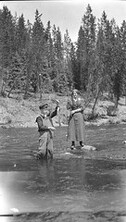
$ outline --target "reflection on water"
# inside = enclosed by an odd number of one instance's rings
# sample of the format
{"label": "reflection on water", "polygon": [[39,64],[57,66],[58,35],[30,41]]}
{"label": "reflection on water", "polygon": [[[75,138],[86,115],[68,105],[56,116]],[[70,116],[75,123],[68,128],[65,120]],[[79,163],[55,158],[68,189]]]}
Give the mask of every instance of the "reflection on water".
{"label": "reflection on water", "polygon": [[9,172],[0,172],[0,214],[6,214],[26,212],[51,211],[69,211],[73,212],[77,211],[110,210],[125,210],[126,206],[126,170],[121,171],[115,170],[110,170],[106,169],[106,165],[109,169],[108,163],[101,161],[89,161],[82,159],[72,159],[66,160],[61,159],[45,162],[37,162],[38,166],[37,171]]}
{"label": "reflection on water", "polygon": [[8,217],[0,217],[0,221],[3,222],[11,222],[11,219]]}
{"label": "reflection on water", "polygon": [[121,215],[120,220],[119,222],[126,222],[126,216],[122,216]]}

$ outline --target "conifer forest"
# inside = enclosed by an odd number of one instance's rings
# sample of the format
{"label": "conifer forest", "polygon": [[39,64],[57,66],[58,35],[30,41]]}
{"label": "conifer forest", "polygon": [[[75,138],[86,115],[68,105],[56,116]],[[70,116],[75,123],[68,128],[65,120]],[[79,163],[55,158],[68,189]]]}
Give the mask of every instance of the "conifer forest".
{"label": "conifer forest", "polygon": [[117,105],[120,97],[126,94],[126,21],[124,20],[119,27],[116,23],[115,19],[109,20],[105,11],[101,12],[101,18],[96,18],[93,14],[91,6],[87,5],[86,11],[82,18],[82,22],[78,31],[78,37],[76,42],[73,43],[69,35],[69,30],[66,30],[65,34],[61,33],[60,28],[48,21],[45,28],[42,21],[42,16],[36,8],[34,22],[32,25],[29,20],[25,21],[23,13],[20,17],[12,16],[11,11],[5,6],[0,11],[0,88],[1,96],[9,96],[14,91],[21,91],[26,99],[29,93],[40,93],[40,97],[44,93],[58,93],[64,95],[68,94],[73,87],[77,88],[90,97],[97,98],[105,93],[114,99]]}

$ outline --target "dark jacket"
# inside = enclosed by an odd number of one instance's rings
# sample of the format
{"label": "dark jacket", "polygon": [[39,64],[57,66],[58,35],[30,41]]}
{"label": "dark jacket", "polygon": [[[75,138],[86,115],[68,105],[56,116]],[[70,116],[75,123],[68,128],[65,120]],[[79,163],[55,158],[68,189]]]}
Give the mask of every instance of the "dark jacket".
{"label": "dark jacket", "polygon": [[[36,121],[38,125],[38,129],[39,133],[41,131],[48,131],[48,126],[45,126],[43,123],[44,116],[41,114],[36,118]],[[48,119],[49,119],[52,126],[53,126],[53,123],[52,118],[56,116],[57,114],[58,105],[53,112],[49,114]]]}

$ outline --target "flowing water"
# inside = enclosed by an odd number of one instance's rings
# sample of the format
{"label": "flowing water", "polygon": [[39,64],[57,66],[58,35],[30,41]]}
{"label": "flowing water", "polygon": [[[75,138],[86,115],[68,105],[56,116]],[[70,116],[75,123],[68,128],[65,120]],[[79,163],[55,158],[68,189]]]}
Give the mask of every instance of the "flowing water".
{"label": "flowing water", "polygon": [[126,145],[121,142],[126,138],[126,125],[118,126],[96,127],[86,127],[86,143],[94,146],[98,149],[96,151],[80,152],[72,154],[67,151],[69,145],[66,139],[66,127],[57,128],[54,140],[54,159],[46,161],[36,161],[32,154],[32,151],[37,149],[38,143],[38,134],[36,128],[16,129],[12,128],[8,129],[0,129],[0,216],[0,222],[23,221],[76,221],[110,221],[126,221],[126,162],[125,158],[126,152]]}

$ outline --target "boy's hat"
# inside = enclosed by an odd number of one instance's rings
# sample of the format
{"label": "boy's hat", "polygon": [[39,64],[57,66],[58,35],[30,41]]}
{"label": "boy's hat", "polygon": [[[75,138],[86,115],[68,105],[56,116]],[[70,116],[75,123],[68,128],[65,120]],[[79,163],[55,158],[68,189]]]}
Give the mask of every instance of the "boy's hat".
{"label": "boy's hat", "polygon": [[46,103],[39,106],[40,111],[41,110],[47,108],[48,108],[48,104]]}

